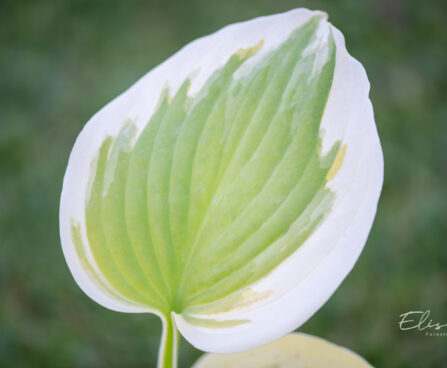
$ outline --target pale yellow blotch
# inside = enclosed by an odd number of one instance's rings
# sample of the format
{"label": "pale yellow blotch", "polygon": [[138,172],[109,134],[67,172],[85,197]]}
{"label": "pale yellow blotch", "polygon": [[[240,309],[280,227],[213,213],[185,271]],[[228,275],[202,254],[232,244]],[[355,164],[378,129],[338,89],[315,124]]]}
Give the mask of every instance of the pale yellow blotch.
{"label": "pale yellow blotch", "polygon": [[71,233],[72,241],[75,246],[75,250],[77,254],[79,260],[82,266],[85,270],[87,270],[91,271],[93,268],[87,258],[85,251],[84,245],[81,238],[81,232],[79,223],[76,223],[72,218],[71,220]]}
{"label": "pale yellow blotch", "polygon": [[240,319],[226,320],[220,321],[215,319],[205,318],[199,318],[191,316],[183,312],[182,316],[187,322],[196,326],[208,328],[229,328],[240,325],[245,324],[251,321],[247,319]]}
{"label": "pale yellow blotch", "polygon": [[247,352],[236,354],[207,354],[197,361],[193,368],[225,368],[229,367],[236,368],[325,368],[373,368],[370,364],[360,356],[345,348],[338,346],[323,339],[300,333],[295,333],[286,336],[270,344]]}
{"label": "pale yellow blotch", "polygon": [[327,182],[333,179],[342,166],[345,156],[347,148],[347,144],[344,144],[339,150],[329,171],[327,174],[325,179]]}
{"label": "pale yellow blotch", "polygon": [[252,47],[246,48],[241,48],[236,51],[234,55],[238,56],[240,61],[241,60],[242,60],[249,57],[253,55],[263,46],[264,42],[264,40],[260,40],[259,43]]}
{"label": "pale yellow blotch", "polygon": [[253,304],[266,299],[272,294],[272,290],[268,290],[263,292],[257,292],[250,288],[248,288],[242,292],[241,298],[238,301],[234,303],[234,308],[239,308],[252,305]]}
{"label": "pale yellow blotch", "polygon": [[255,292],[252,288],[248,288],[242,291],[232,294],[218,301],[211,303],[203,305],[193,306],[186,308],[185,312],[193,314],[212,314],[223,313],[240,309],[251,306],[256,303],[260,302],[267,299],[272,293],[272,290],[268,290],[263,292]]}

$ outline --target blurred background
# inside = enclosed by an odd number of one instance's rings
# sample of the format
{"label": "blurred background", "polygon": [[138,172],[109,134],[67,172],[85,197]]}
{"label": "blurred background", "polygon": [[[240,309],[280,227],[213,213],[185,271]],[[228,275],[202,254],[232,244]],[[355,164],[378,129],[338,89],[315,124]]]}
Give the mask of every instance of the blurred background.
{"label": "blurred background", "polygon": [[[58,206],[63,177],[69,154],[75,139],[85,123],[95,112],[152,68],[190,41],[215,31],[227,24],[298,7],[324,10],[346,37],[348,49],[366,68],[372,85],[371,94],[385,157],[385,182],[376,220],[363,254],[352,272],[328,303],[300,329],[355,350],[377,367],[447,367],[447,337],[429,337],[420,331],[401,331],[398,327],[399,315],[412,310],[430,310],[433,321],[447,323],[447,9],[446,1],[386,0],[227,0],[223,1],[175,0],[97,0],[1,0],[0,5],[0,367],[155,367],[161,327],[159,320],[151,315],[127,315],[110,311],[91,301],[78,287],[70,275],[61,251],[58,229]],[[188,367],[202,354],[182,339],[179,367]]]}

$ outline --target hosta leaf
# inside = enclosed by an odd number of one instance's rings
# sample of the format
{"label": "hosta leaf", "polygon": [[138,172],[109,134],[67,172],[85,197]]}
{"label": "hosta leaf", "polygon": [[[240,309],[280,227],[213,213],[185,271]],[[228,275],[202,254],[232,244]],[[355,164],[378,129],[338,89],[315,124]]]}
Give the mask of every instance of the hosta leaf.
{"label": "hosta leaf", "polygon": [[244,353],[234,354],[206,354],[196,362],[193,368],[273,368],[325,368],[329,367],[334,368],[372,368],[372,366],[361,357],[347,349],[336,345],[320,338],[300,333],[294,333],[286,336],[270,344]]}
{"label": "hosta leaf", "polygon": [[[87,124],[79,136],[72,151],[65,177],[61,201],[60,221],[62,245],[67,262],[76,281],[91,298],[110,309],[126,312],[153,312],[161,316],[168,327],[176,326],[191,343],[204,350],[218,352],[242,351],[271,341],[301,325],[327,300],[353,266],[365,242],[373,220],[382,183],[382,155],[368,95],[369,84],[362,66],[347,53],[341,33],[328,22],[324,13],[300,9],[229,26],[212,35],[193,42],[146,75],[127,91],[98,112]],[[176,333],[165,331],[171,344]]]}

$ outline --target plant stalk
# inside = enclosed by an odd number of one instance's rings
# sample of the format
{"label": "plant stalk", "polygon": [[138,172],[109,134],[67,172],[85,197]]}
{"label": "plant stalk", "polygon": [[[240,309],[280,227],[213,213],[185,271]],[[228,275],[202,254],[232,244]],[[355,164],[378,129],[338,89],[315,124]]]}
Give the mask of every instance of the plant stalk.
{"label": "plant stalk", "polygon": [[177,368],[178,342],[178,331],[171,315],[167,313],[162,320],[163,322],[163,330],[162,339],[159,352],[158,361],[158,368]]}

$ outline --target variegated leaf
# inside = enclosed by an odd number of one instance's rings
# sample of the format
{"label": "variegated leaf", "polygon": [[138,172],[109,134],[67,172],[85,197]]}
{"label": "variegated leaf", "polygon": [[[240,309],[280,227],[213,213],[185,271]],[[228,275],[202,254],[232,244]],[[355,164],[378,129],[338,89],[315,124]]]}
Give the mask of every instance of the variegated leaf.
{"label": "variegated leaf", "polygon": [[204,350],[215,352],[238,352],[267,343],[293,330],[304,322],[324,304],[353,266],[363,247],[372,224],[382,184],[383,159],[368,95],[369,84],[363,67],[347,53],[342,34],[328,22],[324,13],[298,9],[282,14],[264,17],[226,27],[212,35],[196,40],[154,69],[92,117],[76,140],[64,179],[60,215],[61,239],[66,260],[77,283],[92,299],[110,309],[126,312],[154,312],[165,321],[165,339],[162,354],[176,343],[175,325],[192,344]]}

